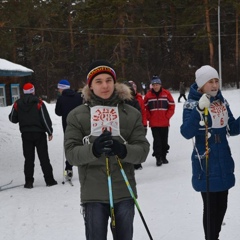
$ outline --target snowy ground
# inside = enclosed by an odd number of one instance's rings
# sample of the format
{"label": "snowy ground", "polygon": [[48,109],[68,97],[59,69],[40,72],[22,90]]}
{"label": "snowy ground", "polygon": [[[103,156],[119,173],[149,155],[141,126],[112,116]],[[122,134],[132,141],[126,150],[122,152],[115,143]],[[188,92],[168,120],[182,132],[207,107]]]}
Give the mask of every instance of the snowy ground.
{"label": "snowy ground", "polygon": [[[85,239],[83,218],[80,212],[80,191],[76,167],[74,170],[73,187],[67,184],[62,185],[63,159],[63,137],[61,119],[54,112],[55,104],[46,104],[52,119],[54,131],[54,138],[49,144],[49,153],[55,177],[59,184],[49,188],[45,186],[39,162],[37,156],[35,164],[35,176],[34,188],[30,190],[20,187],[0,192],[0,239],[5,240],[78,240]],[[179,129],[182,119],[182,109],[183,103],[177,103],[178,93],[172,93],[176,103],[176,112],[171,121],[169,141],[171,147],[168,156],[170,163],[156,168],[155,161],[150,152],[147,160],[143,165],[143,170],[136,172],[139,196],[138,201],[140,207],[154,240],[204,240],[202,225],[202,203],[200,194],[193,190],[191,184],[191,169],[190,156],[192,149],[192,141],[184,139],[181,135]],[[18,126],[9,122],[8,117],[12,107],[0,107],[0,186],[13,179],[12,185],[24,184],[23,166],[24,160],[22,152],[21,139]],[[236,186],[230,190],[228,210],[224,220],[225,224],[221,230],[220,240],[235,240],[239,238],[240,214],[240,193],[239,189],[240,183],[240,137],[236,136],[229,139],[233,156],[236,164]],[[230,104],[232,112],[236,118],[240,115],[240,90],[224,90],[223,94]],[[148,240],[148,236],[137,210],[136,211],[134,225],[134,240]],[[150,128],[147,135],[148,140],[152,144],[152,138]],[[112,239],[110,232],[108,239]]]}

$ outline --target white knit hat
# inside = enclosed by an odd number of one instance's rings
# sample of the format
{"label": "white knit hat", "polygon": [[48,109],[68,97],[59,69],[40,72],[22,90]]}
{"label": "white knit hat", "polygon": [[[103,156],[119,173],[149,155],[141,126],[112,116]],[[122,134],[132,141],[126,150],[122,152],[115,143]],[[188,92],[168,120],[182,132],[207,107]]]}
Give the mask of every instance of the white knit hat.
{"label": "white knit hat", "polygon": [[196,78],[195,80],[197,84],[199,89],[203,87],[203,85],[209,81],[210,80],[214,78],[220,79],[219,78],[219,76],[217,71],[212,67],[208,65],[204,65],[195,72],[195,78]]}

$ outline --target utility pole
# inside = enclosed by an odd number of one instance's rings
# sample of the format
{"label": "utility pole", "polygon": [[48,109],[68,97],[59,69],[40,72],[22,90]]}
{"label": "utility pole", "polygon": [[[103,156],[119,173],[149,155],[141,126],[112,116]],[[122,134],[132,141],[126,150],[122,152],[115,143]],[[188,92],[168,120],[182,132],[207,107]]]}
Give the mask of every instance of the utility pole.
{"label": "utility pole", "polygon": [[220,0],[218,0],[218,50],[219,66],[219,71],[220,89],[222,89],[222,71],[221,56],[221,38],[220,23]]}

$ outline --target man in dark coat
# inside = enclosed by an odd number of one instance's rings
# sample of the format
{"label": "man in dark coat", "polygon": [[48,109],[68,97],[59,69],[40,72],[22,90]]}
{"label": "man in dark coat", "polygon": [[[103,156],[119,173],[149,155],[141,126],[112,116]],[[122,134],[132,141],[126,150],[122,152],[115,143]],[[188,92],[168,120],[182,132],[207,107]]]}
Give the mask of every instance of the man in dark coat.
{"label": "man in dark coat", "polygon": [[186,100],[185,101],[187,100],[185,93],[186,92],[185,83],[184,82],[180,82],[179,90],[179,94],[180,94],[178,98],[178,100],[179,104],[182,97]]}
{"label": "man in dark coat", "polygon": [[24,169],[25,179],[25,183],[24,188],[33,188],[34,177],[33,179],[34,171],[35,151],[35,147],[36,147],[42,170],[44,174],[44,178],[47,186],[52,186],[57,184],[53,176],[53,170],[50,161],[48,153],[48,147],[47,143],[46,132],[47,132],[49,141],[51,141],[53,137],[52,123],[46,107],[43,101],[36,96],[35,95],[35,90],[34,86],[30,83],[26,83],[23,87],[24,96],[16,101],[13,106],[11,113],[9,115],[9,120],[14,123],[19,123],[20,132],[22,133],[23,152],[25,159]]}
{"label": "man in dark coat", "polygon": [[[66,124],[66,120],[68,113],[76,107],[82,104],[83,100],[82,99],[81,93],[77,92],[73,91],[75,90],[70,89],[70,84],[68,80],[62,79],[64,80],[60,80],[57,87],[58,89],[59,96],[56,103],[55,111],[56,115],[61,116],[62,118],[62,125],[64,133],[65,133],[67,122]],[[73,175],[72,167],[66,159],[65,164],[65,170],[64,174],[66,179],[67,180],[71,179]]]}

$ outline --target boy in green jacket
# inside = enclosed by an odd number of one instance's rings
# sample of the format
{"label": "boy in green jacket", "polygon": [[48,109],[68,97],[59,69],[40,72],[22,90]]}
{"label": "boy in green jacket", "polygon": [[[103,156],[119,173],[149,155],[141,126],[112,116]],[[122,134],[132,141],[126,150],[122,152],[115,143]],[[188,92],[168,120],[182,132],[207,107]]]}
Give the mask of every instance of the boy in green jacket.
{"label": "boy in green jacket", "polygon": [[86,103],[82,105],[70,112],[67,118],[67,126],[65,134],[65,151],[67,158],[72,165],[78,166],[81,189],[81,200],[84,215],[86,236],[86,240],[106,240],[107,236],[108,222],[109,217],[115,218],[115,222],[111,225],[113,234],[116,239],[133,240],[134,202],[123,178],[120,171],[119,159],[134,193],[137,197],[136,188],[136,183],[134,173],[134,164],[140,164],[146,160],[149,150],[149,144],[145,136],[145,131],[142,124],[141,113],[136,109],[124,102],[131,99],[131,91],[127,85],[116,83],[116,74],[112,66],[106,60],[97,60],[90,65],[87,77],[87,83],[82,92]]}

